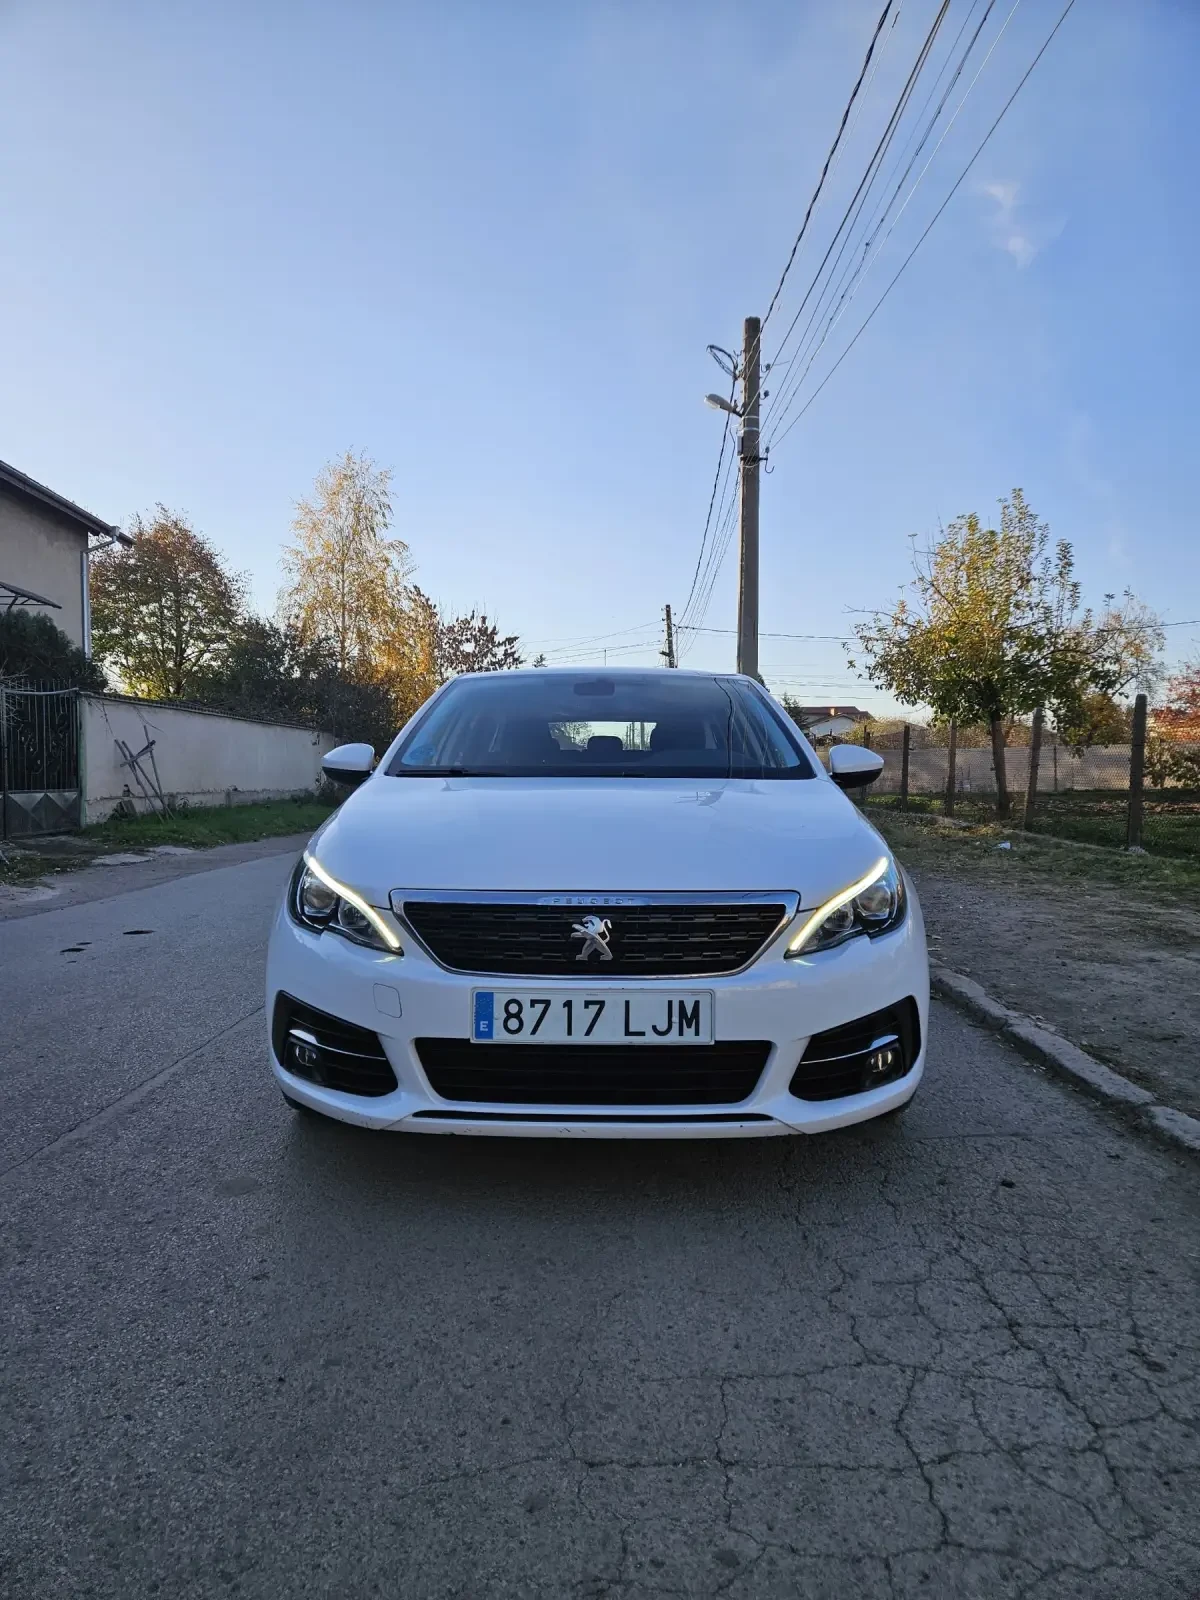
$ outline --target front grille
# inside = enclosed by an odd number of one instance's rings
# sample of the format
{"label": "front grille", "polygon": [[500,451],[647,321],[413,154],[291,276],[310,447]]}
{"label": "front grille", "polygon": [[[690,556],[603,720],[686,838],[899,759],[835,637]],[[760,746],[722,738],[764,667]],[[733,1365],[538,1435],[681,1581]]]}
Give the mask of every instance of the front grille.
{"label": "front grille", "polygon": [[276,1058],[286,1071],[321,1087],[376,1098],[397,1090],[398,1081],[376,1034],[315,1009],[281,992],[276,999],[272,1022],[272,1039]]}
{"label": "front grille", "polygon": [[[916,1002],[911,997],[897,1004],[812,1036],[790,1083],[790,1094],[805,1101],[827,1101],[868,1091],[904,1076],[914,1064],[920,1049],[920,1023]],[[872,1046],[883,1040],[893,1041],[894,1056],[884,1071],[874,1070]]]}
{"label": "front grille", "polygon": [[767,1041],[730,1041],[701,1046],[546,1046],[511,1044],[477,1044],[455,1038],[426,1038],[415,1041],[418,1058],[435,1094],[448,1101],[514,1105],[660,1106],[737,1105],[755,1091],[772,1046]]}
{"label": "front grille", "polygon": [[595,914],[612,924],[606,936],[612,959],[579,959],[584,944],[572,931],[590,909],[520,903],[421,901],[404,901],[404,915],[435,958],[445,966],[461,972],[490,975],[586,977],[587,982],[635,977],[721,975],[747,966],[780,925],[788,911],[786,903],[664,904],[596,908]]}

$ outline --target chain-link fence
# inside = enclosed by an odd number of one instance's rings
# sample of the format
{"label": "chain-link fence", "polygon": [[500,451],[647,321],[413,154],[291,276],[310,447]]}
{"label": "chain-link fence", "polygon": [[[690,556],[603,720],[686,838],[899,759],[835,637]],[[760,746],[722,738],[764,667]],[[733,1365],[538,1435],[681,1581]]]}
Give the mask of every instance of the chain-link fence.
{"label": "chain-link fence", "polygon": [[1190,719],[1151,713],[1146,731],[1143,755],[1143,781],[1140,787],[1135,782],[1131,805],[1134,841],[1150,851],[1200,860],[1200,727]]}
{"label": "chain-link fence", "polygon": [[[1130,743],[1077,749],[1062,743],[1051,729],[1038,741],[1032,728],[1023,724],[1012,729],[1003,755],[1011,825],[1076,841],[1120,848],[1139,847],[1153,853],[1200,860],[1200,726],[1137,706]],[[864,796],[867,806],[952,816],[965,821],[996,821],[998,813],[998,788],[992,748],[985,731],[971,730],[961,739],[949,729],[891,722],[860,724],[851,737],[883,756],[884,770]],[[815,741],[819,746],[839,742],[836,738]]]}

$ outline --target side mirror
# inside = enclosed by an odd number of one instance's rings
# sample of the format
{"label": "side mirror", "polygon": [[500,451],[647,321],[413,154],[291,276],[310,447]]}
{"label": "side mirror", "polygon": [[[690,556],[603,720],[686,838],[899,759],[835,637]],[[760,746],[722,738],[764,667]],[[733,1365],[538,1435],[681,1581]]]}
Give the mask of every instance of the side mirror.
{"label": "side mirror", "polygon": [[884,768],[884,759],[879,753],[856,745],[836,745],[829,750],[829,771],[834,782],[843,789],[862,787],[875,781]]}
{"label": "side mirror", "polygon": [[327,779],[353,789],[363,783],[370,774],[374,766],[375,754],[373,746],[365,743],[352,743],[337,747],[326,754],[322,762],[322,773]]}

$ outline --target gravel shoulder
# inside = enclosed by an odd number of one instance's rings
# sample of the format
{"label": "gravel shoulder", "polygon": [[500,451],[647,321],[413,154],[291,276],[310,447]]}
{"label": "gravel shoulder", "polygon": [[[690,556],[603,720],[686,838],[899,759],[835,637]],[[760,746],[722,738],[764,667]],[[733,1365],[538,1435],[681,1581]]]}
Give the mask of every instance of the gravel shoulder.
{"label": "gravel shoulder", "polygon": [[1161,861],[999,833],[992,829],[950,831],[941,825],[887,820],[882,828],[916,882],[928,928],[932,956],[975,980],[997,999],[1044,1022],[1169,1105],[1200,1116],[1200,912],[1200,879],[1192,869]]}

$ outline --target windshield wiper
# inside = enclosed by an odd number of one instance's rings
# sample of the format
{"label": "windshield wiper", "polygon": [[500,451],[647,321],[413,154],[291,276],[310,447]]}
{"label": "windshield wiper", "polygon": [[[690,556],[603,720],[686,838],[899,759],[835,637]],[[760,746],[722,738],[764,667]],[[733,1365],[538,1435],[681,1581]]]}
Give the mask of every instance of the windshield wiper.
{"label": "windshield wiper", "polygon": [[508,775],[501,769],[482,769],[459,766],[419,767],[410,767],[400,766],[397,770],[397,775],[404,776],[474,777],[493,777]]}

